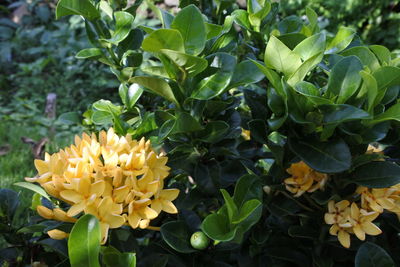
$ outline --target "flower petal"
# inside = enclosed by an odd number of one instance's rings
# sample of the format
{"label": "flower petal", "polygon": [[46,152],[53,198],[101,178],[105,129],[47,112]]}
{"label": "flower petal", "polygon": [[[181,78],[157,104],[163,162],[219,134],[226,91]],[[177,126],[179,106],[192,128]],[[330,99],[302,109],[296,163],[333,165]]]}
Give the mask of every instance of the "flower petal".
{"label": "flower petal", "polygon": [[173,214],[179,213],[177,209],[171,201],[167,200],[162,200],[161,202],[162,206],[162,210],[163,210],[168,213]]}
{"label": "flower petal", "polygon": [[350,247],[350,234],[342,230],[340,230],[338,234],[338,239],[340,243],[343,247],[348,248]]}
{"label": "flower petal", "polygon": [[175,200],[178,196],[180,191],[177,189],[166,189],[161,191],[159,197],[163,199],[171,201]]}
{"label": "flower petal", "polygon": [[77,192],[73,190],[64,190],[60,192],[60,196],[65,199],[74,203],[78,203],[83,201],[83,196]]}
{"label": "flower petal", "polygon": [[369,235],[378,235],[382,233],[381,229],[377,226],[371,222],[365,222],[361,224],[362,229]]}

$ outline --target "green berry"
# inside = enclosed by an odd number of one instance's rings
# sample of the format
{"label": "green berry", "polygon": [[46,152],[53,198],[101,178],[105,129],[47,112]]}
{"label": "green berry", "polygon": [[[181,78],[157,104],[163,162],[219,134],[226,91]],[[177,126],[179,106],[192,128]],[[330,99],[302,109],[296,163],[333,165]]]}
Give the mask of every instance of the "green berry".
{"label": "green berry", "polygon": [[203,232],[199,231],[194,233],[193,233],[190,239],[190,242],[193,248],[200,250],[203,250],[209,246],[210,240]]}

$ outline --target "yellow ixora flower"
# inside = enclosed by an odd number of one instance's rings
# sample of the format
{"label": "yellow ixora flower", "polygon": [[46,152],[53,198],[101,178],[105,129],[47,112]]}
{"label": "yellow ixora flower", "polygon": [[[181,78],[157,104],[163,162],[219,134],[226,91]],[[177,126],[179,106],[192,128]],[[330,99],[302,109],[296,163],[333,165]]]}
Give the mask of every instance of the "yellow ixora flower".
{"label": "yellow ixora flower", "polygon": [[365,234],[372,235],[379,235],[382,231],[374,224],[371,222],[379,216],[379,213],[374,211],[368,211],[364,209],[360,209],[356,203],[351,203],[347,200],[343,200],[337,203],[333,201],[329,201],[328,206],[328,213],[325,214],[324,218],[326,224],[332,225],[329,231],[331,235],[339,236],[337,237],[341,245],[347,248],[351,247],[350,246],[350,235],[355,234],[359,240],[365,240]]}
{"label": "yellow ixora flower", "polygon": [[287,190],[294,194],[295,197],[299,197],[306,192],[313,192],[319,189],[323,190],[326,183],[328,179],[328,175],[323,173],[319,173],[308,166],[307,164],[302,161],[295,163],[291,164],[290,168],[286,169],[287,173],[291,174],[292,176],[284,180],[285,185]]}
{"label": "yellow ixora flower", "polygon": [[[102,231],[102,244],[106,242],[108,234],[108,229],[117,228],[123,225],[129,225],[133,228],[149,228],[150,221],[158,216],[161,211],[169,213],[178,213],[172,201],[176,199],[179,193],[179,189],[164,189],[164,180],[169,174],[170,168],[166,165],[168,158],[162,154],[157,154],[151,146],[150,141],[143,138],[139,141],[135,140],[129,135],[119,137],[111,127],[107,132],[101,131],[98,136],[94,134],[88,135],[84,133],[81,138],[76,135],[74,144],[52,155],[46,154],[44,160],[35,160],[35,165],[39,174],[33,178],[25,178],[30,182],[37,182],[51,195],[69,204],[70,206],[67,212],[57,209],[51,210],[39,205],[37,211],[44,218],[70,222],[76,221],[75,217],[82,213],[91,213],[99,219]],[[64,236],[58,232],[50,232],[50,236]]]}

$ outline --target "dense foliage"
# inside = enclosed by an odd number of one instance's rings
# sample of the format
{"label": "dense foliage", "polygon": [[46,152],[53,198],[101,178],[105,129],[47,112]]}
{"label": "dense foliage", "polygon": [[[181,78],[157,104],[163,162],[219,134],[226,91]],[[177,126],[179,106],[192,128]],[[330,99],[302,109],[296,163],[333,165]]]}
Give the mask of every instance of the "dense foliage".
{"label": "dense foliage", "polygon": [[[31,207],[41,215],[26,219],[25,225],[12,224],[19,198],[13,190],[1,189],[0,194],[2,231],[10,246],[0,252],[4,264],[41,263],[63,266],[229,266],[393,266],[399,263],[400,168],[398,161],[400,106],[398,99],[400,84],[400,58],[384,46],[364,44],[352,28],[341,26],[329,32],[323,29],[322,20],[312,8],[303,9],[301,16],[280,17],[278,3],[262,0],[249,0],[245,10],[230,1],[180,1],[180,12],[173,14],[150,2],[59,0],[56,10],[57,18],[77,14],[83,18],[90,45],[76,53],[76,58],[95,61],[108,65],[120,84],[118,100],[103,96],[83,112],[70,110],[59,117],[64,123],[84,125],[92,134],[75,138],[75,144],[34,163],[39,175],[16,184],[35,191]],[[137,23],[137,9],[146,5],[161,21],[157,27]],[[41,246],[49,246],[59,253],[51,255]]]}

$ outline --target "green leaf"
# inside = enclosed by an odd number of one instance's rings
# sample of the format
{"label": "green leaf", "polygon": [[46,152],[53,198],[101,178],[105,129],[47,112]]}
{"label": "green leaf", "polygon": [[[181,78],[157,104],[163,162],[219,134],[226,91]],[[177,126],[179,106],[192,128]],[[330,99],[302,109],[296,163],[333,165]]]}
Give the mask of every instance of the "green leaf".
{"label": "green leaf", "polygon": [[392,106],[387,110],[383,113],[382,113],[375,117],[374,118],[371,122],[368,122],[368,124],[374,124],[385,121],[391,120],[400,121],[400,102]]}
{"label": "green leaf", "polygon": [[329,105],[334,103],[331,100],[324,98],[320,95],[320,91],[312,84],[308,82],[302,81],[301,81],[294,86],[295,91],[307,97],[307,99],[317,106],[322,105]]}
{"label": "green leaf", "polygon": [[372,50],[372,51],[378,58],[382,65],[386,64],[386,65],[390,63],[391,59],[391,53],[386,47],[379,45],[372,45],[368,47]]}
{"label": "green leaf", "polygon": [[80,15],[89,20],[94,20],[100,18],[100,13],[92,4],[89,0],[60,0],[57,5],[56,10],[56,19],[58,19],[62,17],[62,16],[73,15]]}
{"label": "green leaf", "polygon": [[320,63],[323,58],[323,54],[322,52],[320,53],[315,55],[303,62],[300,66],[290,77],[287,82],[289,85],[293,86],[304,79],[307,74],[318,64]]}
{"label": "green leaf", "polygon": [[13,219],[15,213],[20,203],[18,195],[15,191],[8,189],[0,189],[0,216],[7,214],[8,222],[11,223]]}
{"label": "green leaf", "polygon": [[163,97],[169,101],[179,105],[175,97],[174,93],[172,89],[166,81],[160,78],[143,76],[137,76],[132,78],[128,81],[131,83],[136,83],[146,88],[152,92]]}
{"label": "green leaf", "polygon": [[103,125],[111,123],[113,118],[112,114],[107,111],[99,111],[95,110],[91,115],[91,119],[93,123],[99,125]]}
{"label": "green leaf", "polygon": [[189,77],[191,77],[195,76],[200,73],[207,68],[208,64],[207,60],[202,58],[190,55],[184,53],[166,49],[162,49],[161,52],[174,62],[174,63],[180,67],[181,67],[188,73]]}
{"label": "green leaf", "polygon": [[363,80],[363,83],[359,93],[358,94],[357,98],[361,98],[365,96],[366,94],[367,98],[367,110],[370,114],[371,113],[373,112],[373,108],[379,103],[375,103],[376,98],[378,94],[378,90],[377,83],[376,79],[370,74],[365,71],[361,71],[360,74]]}
{"label": "green leaf", "polygon": [[101,234],[100,225],[98,219],[94,216],[90,214],[85,214],[75,223],[71,231],[68,241],[68,253],[70,262],[72,267],[100,267],[99,260],[100,244],[101,238]]}
{"label": "green leaf", "polygon": [[331,54],[338,53],[343,50],[350,44],[354,37],[356,32],[351,28],[341,26],[335,37],[330,41],[326,48],[326,54]]}
{"label": "green leaf", "polygon": [[201,226],[202,231],[209,237],[214,240],[223,241],[231,241],[235,236],[237,231],[237,227],[232,230],[231,230],[229,225],[229,221],[228,217],[223,214],[219,213],[215,213],[207,216],[204,220]]}
{"label": "green leaf", "polygon": [[276,72],[270,69],[265,66],[254,60],[251,60],[263,73],[264,74],[275,89],[278,90],[280,96],[282,96],[284,95],[280,77]]}
{"label": "green leaf", "polygon": [[316,26],[318,26],[318,16],[316,12],[312,9],[310,7],[306,7],[306,15],[310,23],[310,25],[314,28]]}
{"label": "green leaf", "polygon": [[[161,8],[159,8],[152,3],[152,1],[146,1],[146,3],[150,8],[157,16],[161,22],[164,29],[165,28],[170,28],[172,22],[174,18],[174,16],[163,9]],[[136,0],[135,3],[137,2]]]}
{"label": "green leaf", "polygon": [[78,52],[75,57],[79,59],[96,59],[103,56],[103,54],[102,49],[98,48],[87,48]]}
{"label": "green leaf", "polygon": [[356,168],[352,173],[351,179],[347,179],[349,183],[354,183],[371,188],[386,188],[400,183],[400,166],[394,163],[386,161],[373,161]]}
{"label": "green leaf", "polygon": [[314,56],[324,51],[325,50],[325,46],[326,38],[324,33],[319,33],[305,39],[295,47],[293,51],[297,54],[305,61]]}
{"label": "green leaf", "polygon": [[227,208],[228,216],[230,222],[232,222],[234,217],[237,216],[238,212],[238,208],[235,203],[233,199],[225,189],[220,189],[221,192],[225,201],[225,204]]}
{"label": "green leaf", "polygon": [[171,133],[183,133],[188,132],[199,131],[203,129],[199,122],[188,113],[184,112],[180,112],[177,116],[174,128]]}
{"label": "green leaf", "polygon": [[337,105],[328,105],[320,106],[320,108],[323,112],[324,116],[324,123],[329,124],[336,124],[348,121],[354,120],[367,119],[371,117],[371,115],[367,112],[361,109],[359,109],[351,105],[341,104]]}
{"label": "green leaf", "polygon": [[199,131],[198,137],[201,141],[209,143],[215,143],[221,140],[225,135],[229,129],[229,125],[226,122],[222,121],[213,121],[206,124],[205,129],[200,132]]}
{"label": "green leaf", "polygon": [[339,104],[345,103],[354,93],[356,93],[361,82],[361,77],[359,73],[363,68],[363,67],[359,59],[355,56],[350,56],[342,59],[337,63],[336,63],[331,71],[328,83],[328,87],[327,91],[338,97],[336,102]]}
{"label": "green leaf", "polygon": [[206,40],[206,30],[203,17],[200,11],[196,6],[191,4],[183,9],[178,13],[174,19],[171,24],[171,28],[179,31],[182,35],[185,49],[186,52],[190,54],[197,55],[201,53],[205,46]]}
{"label": "green leaf", "polygon": [[370,242],[366,242],[360,246],[356,254],[355,259],[355,267],[392,267],[396,265],[393,260],[390,256],[384,249],[377,245]]}
{"label": "green leaf", "polygon": [[136,103],[142,94],[143,93],[143,89],[138,86],[138,84],[133,84],[128,87],[127,85],[123,84],[121,84],[119,88],[119,94],[122,101],[125,106],[129,109],[131,109]]}
{"label": "green leaf", "polygon": [[237,224],[241,223],[250,217],[253,213],[257,212],[261,213],[259,211],[259,209],[262,205],[260,201],[257,199],[253,199],[245,202],[241,208],[239,213],[235,216],[234,217],[232,221],[233,224]]}
{"label": "green leaf", "polygon": [[239,9],[232,11],[232,15],[234,19],[234,22],[243,28],[243,29],[251,31],[252,27],[248,18],[249,15],[245,10]]}
{"label": "green leaf", "polygon": [[121,113],[121,109],[120,107],[113,104],[112,103],[111,101],[107,100],[101,99],[92,104],[92,107],[96,109],[97,110],[101,111],[110,112],[110,110],[114,111],[114,112],[119,114]]}
{"label": "green leaf", "polygon": [[346,57],[349,56],[353,55],[358,57],[363,65],[367,66],[370,70],[374,71],[380,67],[379,61],[378,60],[374,54],[367,47],[363,47],[359,46],[360,47],[353,47],[346,50],[341,53],[341,55]]}
{"label": "green leaf", "polygon": [[291,50],[283,43],[279,39],[272,35],[269,40],[265,51],[264,61],[267,67],[272,68],[276,70],[285,74],[285,76],[289,76],[295,72],[300,66],[302,64],[300,56],[295,53]]}
{"label": "green leaf", "polygon": [[161,233],[162,237],[167,244],[177,251],[183,253],[191,253],[197,251],[191,247],[190,242],[191,233],[189,231],[187,226],[184,222],[180,221],[173,221],[163,224],[161,227]]}
{"label": "green leaf", "polygon": [[346,170],[350,168],[351,164],[351,154],[348,146],[343,140],[339,139],[335,140],[331,140],[328,142],[320,142],[316,140],[306,142],[306,141],[295,140],[289,139],[289,146],[294,153],[309,166],[319,172],[326,173],[338,173]]}
{"label": "green leaf", "polygon": [[209,77],[205,77],[198,85],[193,92],[191,97],[196,99],[203,100],[208,100],[217,96],[223,93],[227,90],[233,74],[234,68],[236,64],[236,58],[228,54],[224,53],[216,53],[211,56],[212,60],[210,67],[215,68],[217,71]]}
{"label": "green leaf", "polygon": [[58,117],[58,119],[59,121],[65,124],[73,125],[74,124],[80,124],[81,122],[81,115],[77,112],[67,112],[62,114]]}
{"label": "green leaf", "polygon": [[252,199],[262,200],[262,194],[261,182],[259,178],[257,176],[253,175],[244,175],[238,180],[236,184],[233,198],[238,208],[241,209],[244,203],[249,200]]}
{"label": "green leaf", "polygon": [[132,24],[134,20],[134,16],[127,12],[121,11],[119,11],[114,13],[115,21],[115,30],[112,35],[111,38],[106,40],[107,41],[115,45],[117,45],[125,39],[129,34],[132,28]]}
{"label": "green leaf", "polygon": [[248,60],[245,60],[236,65],[232,78],[229,85],[229,88],[232,88],[237,87],[241,85],[256,83],[263,79],[264,75],[260,70],[252,61]]}
{"label": "green leaf", "polygon": [[181,34],[178,30],[170,29],[159,29],[154,31],[147,36],[143,41],[142,46],[143,50],[150,52],[159,52],[163,49],[173,50],[184,53],[185,52],[183,39]]}
{"label": "green leaf", "polygon": [[385,66],[378,69],[372,74],[376,80],[378,85],[378,92],[382,89],[397,85],[400,85],[400,68],[391,66]]}
{"label": "green leaf", "polygon": [[50,197],[49,196],[43,188],[35,184],[26,182],[16,182],[18,183],[14,183],[14,185],[24,188],[28,189],[39,194],[43,197],[51,201]]}
{"label": "green leaf", "polygon": [[105,264],[108,267],[135,267],[136,265],[136,257],[135,253],[127,253],[129,252],[122,253],[120,252],[116,249],[112,247],[106,247],[103,249],[102,247],[102,260]]}

